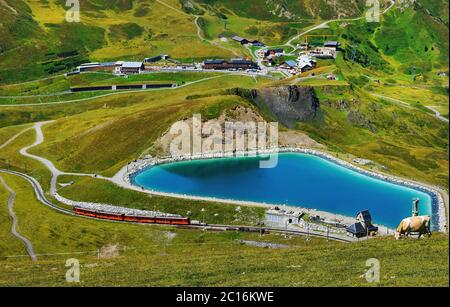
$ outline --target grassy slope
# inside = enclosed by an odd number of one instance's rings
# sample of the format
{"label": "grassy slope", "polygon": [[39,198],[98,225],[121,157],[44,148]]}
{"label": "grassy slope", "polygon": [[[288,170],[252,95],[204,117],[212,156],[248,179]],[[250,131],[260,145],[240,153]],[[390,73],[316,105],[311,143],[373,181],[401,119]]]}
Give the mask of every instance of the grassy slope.
{"label": "grassy slope", "polygon": [[[82,286],[99,285],[202,286],[370,286],[361,276],[366,269],[365,263],[368,258],[378,258],[381,263],[381,286],[448,286],[448,236],[436,235],[433,239],[398,241],[390,239],[380,239],[349,245],[316,239],[307,242],[304,238],[285,239],[276,235],[266,235],[260,238],[255,234],[198,232],[167,227],[122,224],[94,221],[61,215],[37,203],[31,189],[24,180],[8,175],[5,180],[19,195],[15,206],[19,219],[20,231],[32,241],[37,253],[70,253],[66,255],[41,257],[36,266],[25,258],[4,260],[1,256],[24,253],[22,249],[9,245],[10,249],[0,249],[0,285],[18,286],[31,285],[70,286],[64,282],[66,258],[78,258],[82,265],[81,274]],[[240,245],[236,239],[243,239],[286,244],[291,247],[286,249],[270,250]],[[96,259],[96,250],[109,245],[118,245],[119,255],[111,258]],[[176,235],[168,244],[164,255],[165,233],[169,231]],[[414,261],[405,261],[415,254]],[[69,254],[75,252],[86,252],[86,254]]]}
{"label": "grassy slope", "polygon": [[[155,1],[143,1],[139,4],[120,6],[99,6],[88,1],[82,2],[81,23],[68,23],[64,22],[65,12],[65,2],[52,0],[44,2],[35,0],[8,2],[17,11],[25,12],[21,15],[11,14],[6,7],[0,6],[0,16],[8,16],[6,30],[2,30],[7,38],[1,44],[0,81],[9,83],[25,79],[32,79],[46,74],[66,71],[80,63],[90,60],[112,60],[121,58],[141,60],[145,57],[163,53],[178,58],[188,58],[194,54],[198,57],[230,57],[232,53],[201,41],[198,37],[193,17],[170,9]],[[136,17],[136,11],[146,3],[150,8],[145,15]],[[165,0],[170,4],[178,7],[177,1]]]}
{"label": "grassy slope", "polygon": [[[93,250],[111,243],[140,249],[122,251],[119,258],[98,261],[92,256],[82,256],[82,263],[86,265],[85,284],[214,285],[366,285],[361,276],[366,258],[376,257],[382,260],[383,285],[448,285],[448,236],[441,236],[432,240],[401,242],[378,240],[348,247],[319,241],[306,245],[302,239],[291,241],[297,247],[287,250],[266,251],[230,244],[236,234],[205,234],[176,230],[178,235],[167,256],[161,256],[160,228],[103,223],[69,218],[33,205],[32,193],[14,178],[7,178],[21,196],[18,204],[27,204],[27,211],[21,210],[20,216],[25,222],[23,230],[33,241],[39,251],[74,251],[83,248]],[[427,110],[414,101],[436,99],[441,109],[448,109],[447,94],[441,87],[446,81],[435,77],[436,70],[448,69],[448,61],[442,57],[448,53],[448,28],[432,21],[426,27],[419,20],[429,21],[429,15],[409,12],[404,15],[393,13],[381,27],[366,28],[362,25],[325,30],[337,32],[341,37],[345,48],[356,43],[358,51],[369,56],[371,63],[366,66],[338,59],[335,72],[351,84],[353,91],[342,80],[339,87],[323,87],[323,81],[307,81],[316,86],[324,114],[323,120],[299,125],[299,129],[336,151],[371,159],[389,167],[389,172],[448,187],[448,126],[432,118]],[[211,117],[217,116],[223,108],[246,102],[233,97],[217,95],[217,89],[240,86],[247,87],[264,86],[264,80],[257,84],[251,78],[221,78],[176,91],[117,95],[80,103],[45,107],[3,108],[0,117],[0,126],[15,125],[54,118],[59,120],[44,129],[48,142],[33,151],[52,159],[59,168],[66,170],[101,172],[110,176],[122,165],[150,148],[154,140],[175,120],[199,111]],[[61,191],[69,197],[152,209],[155,205],[159,208],[180,213],[191,210],[198,219],[200,206],[208,206],[207,221],[233,221],[233,207],[146,197],[135,192],[124,192],[104,182],[75,178],[75,184]],[[108,59],[119,54],[135,57],[141,50],[144,35],[133,39],[133,53],[122,47],[120,39],[110,43],[109,26],[128,22],[132,19],[150,33],[150,25],[131,17],[134,13],[125,6],[123,11],[107,10],[101,13],[91,10],[83,22],[87,26],[100,19],[99,28],[104,29],[105,46],[96,45],[99,40],[82,37],[82,45],[88,47],[86,54],[95,54],[98,59]],[[0,283],[10,284],[13,279],[19,284],[43,284],[60,285],[64,275],[65,259],[53,258],[31,267],[27,261],[10,260],[0,267]],[[48,186],[48,173],[37,162],[18,156],[17,151],[34,140],[33,133],[26,133],[0,153],[0,166],[4,166],[7,159],[13,168],[37,175]],[[60,23],[61,7],[50,2],[50,9],[42,8],[39,1],[30,1],[40,24],[51,37],[62,31],[60,26],[44,26],[45,23]],[[28,92],[52,91],[67,87],[67,80],[62,79],[25,86]],[[405,99],[414,109],[407,108],[369,96],[371,91]],[[149,42],[161,42],[161,48],[183,56],[186,49],[163,36]],[[0,255],[23,252],[18,244],[12,242],[5,247],[0,244]],[[3,68],[18,60],[12,51],[1,55]],[[0,141],[19,131],[17,127],[0,129]],[[407,73],[416,62],[422,67],[432,64],[432,70],[425,69],[414,75]],[[188,32],[175,39],[176,43],[195,36],[195,30],[190,23]],[[79,80],[80,84],[105,81],[106,77],[92,76],[90,80]],[[417,251],[419,243],[423,251],[414,262],[404,260]],[[381,81],[381,86],[360,78],[364,73]],[[216,93],[210,97],[186,100],[188,95]],[[35,210],[34,216],[42,216],[42,224],[36,225],[28,210]],[[18,48],[39,55],[31,44]],[[408,90],[408,86],[434,86],[425,90]],[[229,27],[239,24],[245,18],[228,13],[236,20]],[[362,114],[360,118],[349,120],[350,111]],[[165,23],[177,17],[166,11]],[[407,37],[418,32],[421,40],[414,41]],[[339,109],[342,99],[350,105],[348,109]],[[10,240],[4,225],[1,237]],[[0,220],[7,222],[5,212],[0,211]],[[412,29],[402,30],[400,25],[410,24]],[[27,76],[32,77],[44,73],[37,70]],[[220,30],[220,24],[210,35],[214,37]],[[398,46],[394,54],[386,45]],[[21,85],[10,92],[22,93]],[[266,240],[280,241],[278,237],[265,237]],[[186,260],[187,252],[196,262]],[[0,191],[0,202],[7,196]],[[250,217],[255,213],[250,210],[245,216]],[[437,43],[433,45],[429,37],[433,37]],[[167,277],[168,266],[173,274]],[[32,64],[39,60],[29,57]],[[12,75],[21,78],[22,72]],[[188,19],[179,25],[188,25]],[[176,6],[178,1],[168,1]]]}
{"label": "grassy slope", "polygon": [[[59,166],[63,169],[86,171],[107,172],[110,176],[125,163],[131,160],[150,147],[157,138],[170,127],[173,122],[179,119],[190,117],[193,112],[209,113],[209,109],[215,110],[217,105],[225,106],[235,104],[239,100],[231,100],[226,97],[209,97],[187,100],[186,97],[194,93],[200,93],[222,87],[242,86],[249,87],[256,85],[252,78],[237,77],[219,78],[176,90],[118,95],[100,99],[96,102],[100,106],[108,105],[107,109],[101,108],[72,117],[64,118],[44,129],[49,142],[37,150],[40,154],[47,155]],[[108,150],[92,151],[92,145],[96,148],[107,148]]]}
{"label": "grassy slope", "polygon": [[0,104],[8,105],[9,104],[33,104],[48,103],[66,101],[72,101],[78,99],[93,97],[114,93],[111,91],[100,91],[73,93],[69,92],[71,87],[89,86],[138,84],[169,83],[175,83],[180,86],[187,83],[215,77],[223,76],[223,74],[211,73],[190,72],[168,73],[150,73],[131,76],[127,78],[116,76],[110,73],[102,72],[96,73],[85,73],[78,75],[66,77],[67,76],[60,76],[50,79],[13,85],[0,86],[0,96],[4,94],[4,97],[0,97]]}
{"label": "grassy slope", "polygon": [[[65,1],[57,0],[42,1],[38,0],[5,0],[12,9],[21,13],[15,14],[6,6],[0,6],[0,16],[5,19],[6,27],[2,28],[2,37],[6,37],[0,43],[0,82],[10,83],[22,80],[29,80],[44,75],[66,71],[80,63],[90,60],[141,59],[148,56],[164,53],[180,59],[228,57],[238,54],[244,55],[248,53],[238,44],[221,42],[217,37],[221,34],[229,36],[236,34],[260,39],[270,44],[276,44],[296,34],[313,21],[297,19],[300,17],[329,19],[338,14],[342,16],[350,16],[361,15],[364,9],[363,1],[357,0],[339,1],[331,5],[323,0],[319,2],[301,1],[297,2],[283,1],[268,4],[256,0],[257,8],[247,2],[209,1],[212,6],[207,6],[201,1],[196,5],[197,10],[186,9],[179,0],[163,0],[174,9],[153,0],[112,2],[105,3],[91,0],[81,1],[81,23],[65,23]],[[205,37],[224,47],[218,48],[210,43],[202,41],[198,36],[193,14],[202,14],[199,24],[203,31]],[[295,12],[296,18],[285,18],[282,12]]]}
{"label": "grassy slope", "polygon": [[[289,21],[301,19],[316,18],[330,19],[335,18],[339,15],[350,17],[361,15],[364,10],[364,1],[358,0],[343,0],[332,3],[323,0],[315,1],[309,1],[305,0],[295,1],[276,0],[274,1],[252,0],[247,1],[231,0],[195,0],[198,4],[209,5],[209,10],[225,13],[230,11],[239,16],[254,18],[261,20]],[[287,12],[292,14],[285,14],[282,12]]]}

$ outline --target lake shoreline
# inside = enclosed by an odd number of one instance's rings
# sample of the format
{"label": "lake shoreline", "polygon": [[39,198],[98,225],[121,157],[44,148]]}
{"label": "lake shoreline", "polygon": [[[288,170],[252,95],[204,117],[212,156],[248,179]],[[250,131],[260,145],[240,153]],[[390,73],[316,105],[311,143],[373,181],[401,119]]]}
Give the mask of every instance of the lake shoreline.
{"label": "lake shoreline", "polygon": [[[127,165],[114,176],[114,182],[120,186],[125,188],[160,196],[203,201],[208,201],[248,206],[255,206],[267,208],[277,206],[290,207],[304,210],[307,213],[321,216],[328,220],[338,219],[343,221],[347,224],[353,223],[356,219],[345,215],[312,209],[306,208],[299,206],[291,206],[280,204],[271,204],[262,202],[242,201],[209,197],[196,196],[156,191],[139,186],[134,183],[134,178],[141,173],[152,167],[164,164],[185,161],[226,158],[276,154],[281,153],[299,153],[313,155],[364,175],[390,183],[417,190],[426,193],[431,196],[432,200],[431,206],[433,223],[438,231],[445,232],[446,230],[445,226],[447,222],[446,211],[444,199],[438,188],[430,186],[424,184],[385,174],[370,171],[338,158],[330,154],[314,149],[294,147],[287,147],[285,148],[275,148],[249,152],[227,153],[215,153],[192,155],[185,155],[177,157],[147,158],[141,160],[137,160]],[[388,231],[388,227],[381,225],[376,225]]]}

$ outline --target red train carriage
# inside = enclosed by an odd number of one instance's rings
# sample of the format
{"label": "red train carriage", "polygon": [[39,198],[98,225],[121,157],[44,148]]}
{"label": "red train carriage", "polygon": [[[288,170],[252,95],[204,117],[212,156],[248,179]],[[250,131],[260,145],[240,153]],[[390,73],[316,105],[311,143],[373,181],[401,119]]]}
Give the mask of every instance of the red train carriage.
{"label": "red train carriage", "polygon": [[180,225],[190,225],[190,219],[182,217],[169,217],[159,216],[159,217],[131,215],[122,214],[105,212],[75,207],[74,212],[79,215],[109,220],[130,222],[139,223],[157,224]]}
{"label": "red train carriage", "polygon": [[110,213],[92,210],[81,208],[75,207],[74,210],[75,214],[91,217],[102,219],[120,221],[124,221],[124,215],[122,214]]}

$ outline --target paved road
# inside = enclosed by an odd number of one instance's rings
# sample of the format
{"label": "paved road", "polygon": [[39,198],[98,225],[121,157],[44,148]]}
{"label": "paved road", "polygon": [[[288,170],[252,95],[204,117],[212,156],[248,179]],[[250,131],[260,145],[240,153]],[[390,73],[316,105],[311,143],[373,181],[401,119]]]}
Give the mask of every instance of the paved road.
{"label": "paved road", "polygon": [[15,199],[16,195],[14,191],[9,187],[1,176],[0,177],[0,182],[6,189],[10,194],[10,196],[8,202],[8,208],[9,214],[12,220],[12,224],[11,231],[12,235],[21,240],[24,244],[28,253],[33,261],[37,261],[37,257],[34,252],[32,244],[30,240],[20,234],[17,230],[18,223],[18,219],[13,209]]}

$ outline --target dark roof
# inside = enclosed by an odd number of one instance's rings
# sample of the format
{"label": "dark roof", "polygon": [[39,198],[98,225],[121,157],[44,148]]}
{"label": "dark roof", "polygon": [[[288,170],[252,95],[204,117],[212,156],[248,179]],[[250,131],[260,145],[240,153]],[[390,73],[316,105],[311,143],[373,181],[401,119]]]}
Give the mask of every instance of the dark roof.
{"label": "dark roof", "polygon": [[366,232],[366,230],[362,224],[363,223],[358,222],[358,223],[353,224],[349,226],[346,228],[347,232],[357,235],[355,234],[365,234]]}
{"label": "dark roof", "polygon": [[248,40],[239,36],[233,36],[232,39],[239,42],[245,41],[249,41]]}
{"label": "dark roof", "polygon": [[327,42],[326,43],[325,41],[324,46],[330,46],[337,47],[341,44],[339,42],[335,41],[329,41]]}
{"label": "dark roof", "polygon": [[222,64],[226,61],[223,59],[207,59],[209,60],[205,60],[204,63],[205,64]]}
{"label": "dark roof", "polygon": [[161,55],[157,55],[159,56],[150,57],[145,59],[144,61],[147,62],[155,62],[161,60],[163,56]]}
{"label": "dark roof", "polygon": [[239,59],[233,59],[228,63],[235,64],[254,64],[251,60]]}
{"label": "dark roof", "polygon": [[372,219],[370,212],[367,210],[365,210],[360,212],[356,215],[359,216],[357,215],[362,215],[362,216],[364,220],[365,221],[369,221],[369,223]]}
{"label": "dark roof", "polygon": [[276,48],[268,50],[270,52],[281,53],[285,51],[281,48]]}

